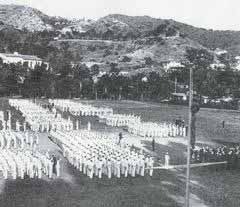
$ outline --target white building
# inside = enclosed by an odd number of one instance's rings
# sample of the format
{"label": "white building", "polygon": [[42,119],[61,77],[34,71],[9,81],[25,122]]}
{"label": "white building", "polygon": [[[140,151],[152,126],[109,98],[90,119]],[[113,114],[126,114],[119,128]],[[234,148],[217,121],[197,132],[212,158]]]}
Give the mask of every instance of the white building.
{"label": "white building", "polygon": [[240,71],[240,56],[236,56],[235,58],[237,62],[235,67],[237,71]]}
{"label": "white building", "polygon": [[120,70],[119,75],[126,76],[130,75],[129,74],[129,72],[127,71],[121,71]]}
{"label": "white building", "polygon": [[183,65],[179,62],[174,61],[170,61],[166,63],[163,65],[163,66],[165,70],[166,71],[177,68],[182,68],[185,66]]}
{"label": "white building", "polygon": [[187,94],[183,93],[182,93],[171,93],[171,99],[177,101],[187,101],[187,97],[188,99]]}
{"label": "white building", "polygon": [[210,67],[214,70],[220,69],[221,70],[225,69],[226,65],[222,63],[212,63],[214,64],[210,64]]}
{"label": "white building", "polygon": [[41,65],[43,63],[47,65],[47,69],[49,68],[49,64],[45,62],[40,58],[36,57],[38,56],[24,55],[20,54],[16,52],[12,53],[14,54],[4,53],[0,53],[0,58],[4,61],[2,62],[8,64],[12,63],[17,64],[17,63],[26,64],[29,68],[34,69],[36,65]]}
{"label": "white building", "polygon": [[217,48],[216,48],[214,52],[215,54],[219,56],[225,54],[229,53],[228,52],[228,51]]}

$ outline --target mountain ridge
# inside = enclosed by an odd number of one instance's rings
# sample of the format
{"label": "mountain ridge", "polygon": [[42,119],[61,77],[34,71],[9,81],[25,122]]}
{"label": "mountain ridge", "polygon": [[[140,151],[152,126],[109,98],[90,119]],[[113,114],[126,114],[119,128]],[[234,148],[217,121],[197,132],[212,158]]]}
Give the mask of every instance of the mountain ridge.
{"label": "mountain ridge", "polygon": [[[112,62],[118,62],[123,68],[130,65],[139,68],[143,67],[145,59],[151,57],[153,62],[152,66],[161,64],[159,62],[176,61],[180,61],[185,58],[186,48],[193,47],[199,49],[203,49],[213,54],[216,48],[220,48],[229,51],[230,56],[240,55],[240,31],[223,30],[212,30],[196,27],[170,19],[164,19],[147,16],[131,16],[120,14],[110,14],[97,20],[73,19],[72,20],[60,17],[49,16],[36,9],[30,7],[15,5],[4,5],[0,4],[0,32],[9,30],[11,34],[17,33],[16,37],[14,40],[17,46],[23,40],[18,40],[18,37],[25,36],[25,44],[28,48],[25,51],[30,54],[49,56],[43,52],[39,54],[37,48],[33,53],[31,48],[28,44],[28,36],[32,37],[36,34],[40,33],[40,41],[36,41],[36,44],[45,44],[40,47],[52,46],[61,50],[60,40],[66,40],[73,57],[73,60],[77,62],[83,60],[86,62],[100,62],[106,65]],[[120,42],[115,44],[97,44],[88,40],[106,40]],[[4,50],[13,52],[12,45],[3,45]],[[67,41],[73,39],[82,39],[82,41],[71,43]],[[2,38],[1,42],[3,43],[8,35],[7,31]],[[121,60],[127,57],[131,59],[128,63]],[[31,42],[35,47],[35,41]],[[49,54],[49,51],[44,52]]]}

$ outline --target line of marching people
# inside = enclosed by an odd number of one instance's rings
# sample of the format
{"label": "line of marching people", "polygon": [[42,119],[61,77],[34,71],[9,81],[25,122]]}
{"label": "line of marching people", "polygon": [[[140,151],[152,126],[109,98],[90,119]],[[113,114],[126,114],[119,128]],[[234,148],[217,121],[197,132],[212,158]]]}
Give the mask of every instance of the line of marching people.
{"label": "line of marching people", "polygon": [[[4,111],[0,111],[0,129],[5,130],[13,130],[13,123],[11,110],[7,110],[6,112],[6,116],[3,114],[5,114]],[[19,120],[15,120],[15,131],[26,131],[27,129],[27,125],[26,121],[23,121],[22,124]]]}
{"label": "line of marching people", "polygon": [[78,131],[65,132],[63,131],[51,132],[52,138],[61,145],[63,150],[63,154],[74,167],[91,178],[91,179],[95,176],[101,179],[104,174],[110,179],[114,176],[120,178],[121,176],[126,177],[130,176],[134,177],[137,175],[144,176],[147,170],[150,176],[154,175],[153,174],[153,168],[154,162],[153,158],[148,156],[143,153],[137,152],[131,149],[129,146],[125,145],[124,147],[117,144],[117,141],[105,134],[84,130],[80,130]]}
{"label": "line of marching people", "polygon": [[139,123],[141,120],[140,116],[136,116],[131,114],[126,115],[124,114],[111,114],[113,115],[103,116],[98,117],[103,121],[104,121],[106,125],[110,126],[117,127],[129,126],[131,122],[132,123]]}
{"label": "line of marching people", "polygon": [[107,116],[113,114],[113,109],[109,108],[101,107],[95,107],[91,105],[87,104],[78,103],[71,100],[61,99],[49,99],[48,102],[59,109],[64,112],[69,112],[74,115],[77,116]]}
{"label": "line of marching people", "polygon": [[98,116],[102,122],[109,126],[118,127],[122,127],[126,126],[129,132],[133,134],[141,136],[147,138],[152,138],[159,137],[157,138],[176,137],[185,137],[187,132],[186,128],[184,124],[172,123],[163,123],[145,122],[141,121],[141,117],[136,115],[128,114],[114,114],[113,109],[107,108],[98,107],[94,107],[88,104],[84,104],[76,102],[70,100],[56,99],[49,99],[49,103],[57,107],[62,111],[68,111],[74,115],[81,116]]}
{"label": "line of marching people", "polygon": [[57,176],[60,176],[60,159],[56,160],[56,158],[50,156],[48,152],[44,154],[39,151],[35,146],[30,144],[26,138],[28,135],[25,136],[25,133],[19,133],[9,131],[7,132],[1,131],[0,135],[1,139],[0,162],[0,171],[4,179],[15,179],[19,178],[23,179],[27,177],[32,178],[37,178],[41,179],[44,175],[50,178],[53,178],[53,173],[55,172]]}
{"label": "line of marching people", "polygon": [[[20,149],[4,149],[0,151],[0,171],[2,171],[3,178],[6,179],[10,178],[15,179],[19,178],[24,179],[26,175],[31,178],[37,178],[41,179],[43,175],[44,174],[50,178],[53,178],[53,161],[45,155],[42,154],[38,152],[34,152],[31,150],[26,149],[22,149],[18,148]],[[60,164],[58,160],[58,165],[57,163],[56,168],[57,176],[60,176]]]}
{"label": "line of marching people", "polygon": [[48,132],[52,130],[73,130],[74,125],[70,118],[67,120],[61,117],[61,115],[52,112],[47,109],[45,109],[29,100],[15,99],[9,99],[9,104],[14,107],[18,110],[22,112],[23,116],[25,117],[25,121],[30,124],[30,129],[37,132],[37,131],[42,132]]}
{"label": "line of marching people", "polygon": [[170,123],[163,123],[145,122],[130,122],[128,126],[128,131],[133,134],[141,136],[147,138],[152,138],[157,137],[161,138],[172,137],[176,137],[178,136],[185,137],[187,131],[185,126],[181,126]]}
{"label": "line of marching people", "polygon": [[4,113],[4,111],[0,111],[0,129],[5,131],[6,130],[24,131],[27,131],[28,128],[27,123],[25,120],[21,123],[18,119],[13,121],[15,121],[15,128],[14,130],[12,117],[11,110],[7,110],[6,113],[7,111],[7,115],[5,118]]}
{"label": "line of marching people", "polygon": [[105,125],[117,127],[127,126],[128,131],[133,134],[141,136],[147,138],[152,138],[157,137],[161,138],[170,137],[174,137],[178,136],[185,137],[186,135],[186,127],[183,125],[178,125],[171,123],[162,123],[146,122],[142,122],[140,116],[137,116],[129,114],[111,114],[113,115],[105,116],[100,116],[100,118],[107,124]]}
{"label": "line of marching people", "polygon": [[39,144],[39,135],[35,133],[32,133],[28,131],[24,132],[18,132],[10,130],[4,130],[0,131],[0,149],[20,148],[22,149],[26,147],[27,146],[31,148],[36,149],[38,144]]}

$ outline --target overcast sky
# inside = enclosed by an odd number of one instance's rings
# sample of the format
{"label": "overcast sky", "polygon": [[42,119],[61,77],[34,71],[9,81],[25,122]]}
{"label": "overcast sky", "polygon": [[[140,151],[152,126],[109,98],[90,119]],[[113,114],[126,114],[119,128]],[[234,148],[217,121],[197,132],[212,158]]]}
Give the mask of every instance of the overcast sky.
{"label": "overcast sky", "polygon": [[83,17],[95,19],[114,13],[130,15],[146,15],[159,18],[173,19],[182,22],[196,26],[210,29],[233,30],[240,30],[240,0],[0,0],[0,4],[12,4],[10,3],[26,5],[36,8],[49,15],[50,15],[74,18],[81,18]]}

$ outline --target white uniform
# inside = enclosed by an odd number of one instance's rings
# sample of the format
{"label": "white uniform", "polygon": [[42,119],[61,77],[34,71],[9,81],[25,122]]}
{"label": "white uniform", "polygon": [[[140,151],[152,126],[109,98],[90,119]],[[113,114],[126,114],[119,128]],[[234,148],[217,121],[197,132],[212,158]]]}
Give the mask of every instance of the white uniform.
{"label": "white uniform", "polygon": [[168,168],[169,166],[170,157],[168,153],[166,154],[165,155],[165,167]]}
{"label": "white uniform", "polygon": [[58,177],[60,177],[60,171],[61,167],[60,164],[60,160],[57,160],[56,167],[57,178]]}

